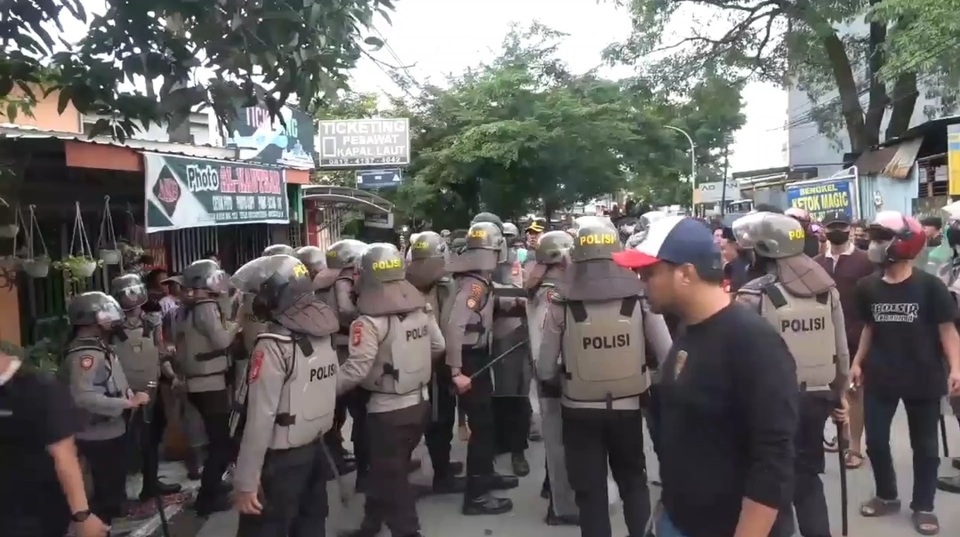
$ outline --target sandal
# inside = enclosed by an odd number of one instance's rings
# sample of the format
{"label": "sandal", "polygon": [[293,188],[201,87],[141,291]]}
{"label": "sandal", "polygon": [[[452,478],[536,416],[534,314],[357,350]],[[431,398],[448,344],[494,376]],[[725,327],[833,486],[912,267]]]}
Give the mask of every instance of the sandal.
{"label": "sandal", "polygon": [[862,454],[856,451],[851,450],[847,450],[844,459],[845,467],[850,470],[854,470],[860,468],[864,462],[865,458]]}
{"label": "sandal", "polygon": [[860,506],[860,514],[865,517],[872,518],[881,517],[897,513],[901,507],[901,502],[899,499],[895,500],[885,500],[878,497],[874,497]]}
{"label": "sandal", "polygon": [[835,436],[830,439],[824,438],[823,443],[825,452],[830,453],[836,453],[839,449],[837,438]]}
{"label": "sandal", "polygon": [[911,518],[915,531],[922,535],[931,536],[939,534],[940,528],[937,516],[931,512],[926,512],[914,511]]}

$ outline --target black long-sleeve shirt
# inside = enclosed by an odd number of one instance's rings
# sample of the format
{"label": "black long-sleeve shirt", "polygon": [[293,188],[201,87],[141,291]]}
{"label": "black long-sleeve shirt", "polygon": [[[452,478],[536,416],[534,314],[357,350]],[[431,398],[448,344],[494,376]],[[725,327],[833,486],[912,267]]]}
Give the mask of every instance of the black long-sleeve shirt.
{"label": "black long-sleeve shirt", "polygon": [[687,537],[717,537],[734,535],[744,497],[776,509],[790,504],[793,477],[794,437],[798,421],[798,388],[795,362],[782,339],[773,327],[754,312],[739,304],[732,304],[703,322],[688,326],[676,340],[667,361],[663,364],[660,394],[660,465],[664,507],[671,520]]}

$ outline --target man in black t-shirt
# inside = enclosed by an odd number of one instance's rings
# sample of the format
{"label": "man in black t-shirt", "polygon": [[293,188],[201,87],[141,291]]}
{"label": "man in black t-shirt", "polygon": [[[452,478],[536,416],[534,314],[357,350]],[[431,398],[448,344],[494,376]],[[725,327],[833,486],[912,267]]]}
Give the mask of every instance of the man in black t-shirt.
{"label": "man in black t-shirt", "polygon": [[945,284],[935,276],[913,268],[913,260],[926,246],[926,236],[918,220],[893,211],[880,212],[867,230],[870,240],[867,256],[883,269],[881,274],[865,277],[858,283],[856,299],[859,314],[865,323],[857,353],[851,366],[850,379],[855,388],[863,390],[866,445],[876,484],[876,496],[861,506],[861,514],[866,517],[880,517],[900,511],[900,503],[890,448],[891,423],[901,400],[906,410],[913,452],[914,476],[913,496],[910,506],[914,528],[919,534],[932,535],[939,531],[939,522],[933,511],[939,460],[938,425],[941,399],[947,392],[960,393],[960,339],[955,326],[956,306]]}
{"label": "man in black t-shirt", "polygon": [[77,412],[66,389],[51,378],[37,373],[12,356],[0,353],[0,537],[62,537],[73,519],[75,537],[104,537],[109,529],[90,512],[73,435],[80,429]]}
{"label": "man in black t-shirt", "polygon": [[646,284],[647,296],[654,312],[676,314],[685,328],[677,335],[667,360],[661,365],[659,447],[664,514],[656,521],[657,535],[689,537],[760,537],[793,535],[792,528],[774,527],[780,507],[789,507],[793,481],[794,437],[798,424],[798,397],[796,365],[779,333],[761,317],[741,304],[731,304],[730,295],[722,288],[723,274],[720,252],[708,228],[688,217],[667,217],[652,224],[645,240],[632,250],[613,255],[619,265],[637,270]]}

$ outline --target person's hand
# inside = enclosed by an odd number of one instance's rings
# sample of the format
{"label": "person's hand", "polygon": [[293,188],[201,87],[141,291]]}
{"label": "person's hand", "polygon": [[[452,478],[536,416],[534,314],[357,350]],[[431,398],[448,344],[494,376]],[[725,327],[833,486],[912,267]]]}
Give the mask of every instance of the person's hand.
{"label": "person's hand", "polygon": [[184,381],[178,376],[174,376],[171,380],[171,388],[174,390],[181,390],[184,386]]}
{"label": "person's hand", "polygon": [[134,398],[134,393],[135,393],[132,389],[128,388],[125,393],[125,397],[128,399],[130,399]]}
{"label": "person's hand", "polygon": [[83,522],[73,522],[75,537],[106,537],[110,529],[106,524],[95,515],[91,513]]}
{"label": "person's hand", "polygon": [[949,395],[953,396],[960,396],[960,370],[953,370],[950,374],[948,380]]}
{"label": "person's hand", "polygon": [[859,389],[862,383],[862,370],[859,365],[853,364],[850,369],[848,376],[849,381],[850,385],[854,390]]}
{"label": "person's hand", "polygon": [[834,422],[838,424],[843,424],[847,422],[848,416],[849,407],[849,403],[845,395],[840,400],[840,406],[834,409],[832,415]]}
{"label": "person's hand", "polygon": [[150,397],[147,393],[143,392],[137,392],[132,398],[137,406],[142,406],[148,404],[150,401]]}
{"label": "person's hand", "polygon": [[257,492],[248,492],[238,491],[234,493],[233,502],[234,507],[239,513],[250,515],[261,515],[263,507],[259,500]]}
{"label": "person's hand", "polygon": [[467,376],[463,374],[460,374],[453,377],[452,379],[458,394],[462,394],[470,390],[472,385],[471,379]]}

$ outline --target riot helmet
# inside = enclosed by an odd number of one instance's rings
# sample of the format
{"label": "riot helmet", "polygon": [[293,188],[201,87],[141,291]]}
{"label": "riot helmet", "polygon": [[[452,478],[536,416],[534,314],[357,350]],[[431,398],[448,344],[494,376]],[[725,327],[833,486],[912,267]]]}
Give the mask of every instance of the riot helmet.
{"label": "riot helmet", "polygon": [[67,309],[68,320],[73,327],[78,327],[98,325],[105,330],[111,330],[124,321],[125,316],[119,303],[113,297],[98,291],[93,291],[80,294],[72,298]]}
{"label": "riot helmet", "polygon": [[577,228],[571,253],[571,259],[576,262],[604,259],[612,259],[612,254],[621,250],[618,234],[616,229],[598,222],[594,222]]}
{"label": "riot helmet", "polygon": [[110,284],[111,295],[119,304],[124,311],[129,311],[144,305],[147,301],[148,296],[146,287],[140,277],[135,274],[126,274],[117,277],[112,280]]}
{"label": "riot helmet", "polygon": [[432,231],[426,231],[417,234],[415,239],[411,239],[411,260],[416,260],[434,258],[447,258],[448,247],[446,241],[438,234]]}
{"label": "riot helmet", "polygon": [[647,230],[643,229],[634,233],[628,237],[625,243],[625,249],[635,249],[638,245],[644,241],[647,235]]}
{"label": "riot helmet", "polygon": [[326,252],[326,259],[327,267],[331,269],[338,269],[357,268],[367,245],[361,241],[353,239],[344,239],[334,243]]}
{"label": "riot helmet", "polygon": [[182,275],[184,282],[184,287],[188,289],[199,290],[204,290],[215,293],[226,293],[229,289],[229,279],[227,275],[219,266],[216,261],[208,259],[202,259],[192,263],[183,270]]}
{"label": "riot helmet", "polygon": [[668,216],[666,212],[660,211],[649,211],[640,216],[639,220],[638,225],[641,230],[645,230],[649,228],[651,224]]}
{"label": "riot helmet", "polygon": [[275,315],[282,313],[293,306],[305,295],[313,293],[313,284],[307,266],[294,256],[282,254],[259,257],[242,266],[229,280],[239,291],[253,295],[253,314],[261,319],[270,319]]}
{"label": "riot helmet", "polygon": [[405,261],[399,251],[394,245],[386,243],[375,243],[368,246],[360,261],[360,274],[359,283],[364,286],[380,284],[405,280]]}
{"label": "riot helmet", "polygon": [[310,272],[311,276],[314,276],[326,267],[325,254],[321,248],[314,246],[305,246],[295,250],[296,257],[307,267]]}
{"label": "riot helmet", "polygon": [[499,251],[503,249],[505,243],[501,228],[492,222],[479,222],[471,225],[467,232],[465,247],[466,251],[473,250],[490,250]]}
{"label": "riot helmet", "polygon": [[505,222],[503,225],[503,235],[509,242],[519,237],[520,233],[518,227],[514,223],[510,222]]}
{"label": "riot helmet", "polygon": [[619,232],[616,227],[612,222],[608,216],[586,215],[574,219],[573,224],[573,230],[576,232],[585,227],[596,228],[600,226],[609,228],[618,233]]}
{"label": "riot helmet", "polygon": [[537,263],[548,265],[561,263],[574,245],[574,239],[567,233],[563,231],[553,231],[545,233],[541,236],[537,245],[535,253],[535,259]]}
{"label": "riot helmet", "polygon": [[504,229],[504,225],[502,219],[498,216],[492,213],[488,212],[479,212],[471,221],[471,225],[479,223],[492,223],[503,233]]}
{"label": "riot helmet", "polygon": [[262,256],[281,255],[286,255],[295,256],[296,254],[295,249],[288,245],[284,244],[274,244],[267,247],[263,250]]}
{"label": "riot helmet", "polygon": [[752,250],[758,258],[779,259],[794,257],[803,253],[806,234],[801,222],[795,218],[784,214],[765,212],[760,212],[740,217],[732,223],[732,228],[738,247],[747,250]]}

